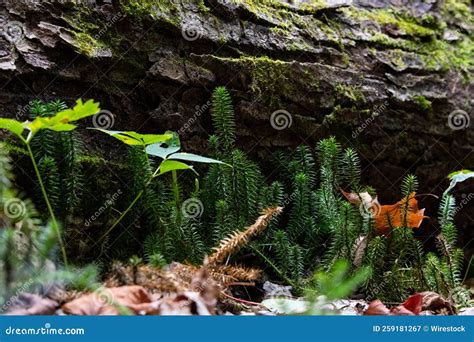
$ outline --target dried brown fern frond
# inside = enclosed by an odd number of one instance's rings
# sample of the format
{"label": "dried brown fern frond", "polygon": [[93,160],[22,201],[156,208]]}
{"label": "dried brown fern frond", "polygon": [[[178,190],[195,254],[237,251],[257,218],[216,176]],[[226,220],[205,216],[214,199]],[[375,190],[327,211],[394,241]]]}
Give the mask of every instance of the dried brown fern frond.
{"label": "dried brown fern frond", "polygon": [[208,259],[210,265],[216,265],[224,262],[226,258],[238,251],[249,242],[251,238],[260,233],[266,228],[273,217],[281,212],[283,208],[279,207],[275,207],[262,210],[262,215],[258,217],[255,223],[243,231],[235,232],[229,236],[223,239],[218,247],[216,247],[214,252]]}
{"label": "dried brown fern frond", "polygon": [[248,268],[239,266],[223,265],[218,265],[210,268],[214,278],[218,275],[224,275],[228,278],[222,283],[227,284],[237,281],[254,281],[260,278],[261,274],[261,270],[253,268]]}

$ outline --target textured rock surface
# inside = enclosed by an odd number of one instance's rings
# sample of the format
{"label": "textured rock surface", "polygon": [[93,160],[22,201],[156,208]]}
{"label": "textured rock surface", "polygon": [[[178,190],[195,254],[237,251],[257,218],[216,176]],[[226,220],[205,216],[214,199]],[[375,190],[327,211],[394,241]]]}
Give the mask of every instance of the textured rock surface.
{"label": "textured rock surface", "polygon": [[[399,0],[311,1],[237,0],[123,1],[90,1],[88,5],[25,1],[2,2],[0,16],[2,31],[0,38],[0,114],[21,117],[25,115],[24,105],[34,98],[61,98],[70,101],[79,97],[95,99],[115,115],[114,129],[132,129],[144,132],[169,129],[179,130],[188,150],[204,150],[212,126],[208,110],[210,93],[215,86],[225,85],[232,91],[237,115],[240,144],[263,159],[276,147],[292,147],[303,142],[312,145],[322,137],[335,134],[344,145],[352,145],[360,151],[366,169],[365,176],[381,193],[382,202],[397,200],[399,184],[406,170],[419,174],[422,192],[440,193],[445,175],[459,168],[474,168],[474,143],[473,122],[467,129],[453,130],[448,125],[448,115],[457,109],[473,118],[472,45],[472,9],[460,1],[409,1]],[[292,126],[282,130],[273,129],[270,121],[271,113],[283,109],[291,114]],[[473,224],[472,205],[470,201],[460,213],[464,227]],[[474,191],[468,184],[463,191],[467,193]]]}

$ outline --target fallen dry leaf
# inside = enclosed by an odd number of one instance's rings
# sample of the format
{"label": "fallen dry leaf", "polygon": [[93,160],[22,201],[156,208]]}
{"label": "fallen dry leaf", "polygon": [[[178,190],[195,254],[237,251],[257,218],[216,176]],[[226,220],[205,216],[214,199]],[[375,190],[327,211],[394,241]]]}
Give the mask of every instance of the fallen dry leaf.
{"label": "fallen dry leaf", "polygon": [[354,266],[358,267],[362,265],[362,263],[365,251],[367,247],[367,236],[363,236],[361,235],[355,240],[353,248],[353,262]]}
{"label": "fallen dry leaf", "polygon": [[11,300],[11,305],[9,309],[5,312],[5,315],[53,315],[57,309],[59,305],[57,302],[50,299],[44,298],[36,294],[22,293],[17,297]]}
{"label": "fallen dry leaf", "polygon": [[379,300],[373,300],[369,305],[367,309],[364,313],[364,315],[390,315],[390,310]]}
{"label": "fallen dry leaf", "polygon": [[423,303],[423,299],[424,295],[421,293],[416,293],[408,298],[402,305],[405,308],[412,312],[413,314],[418,315],[422,310]]}
{"label": "fallen dry leaf", "polygon": [[101,288],[92,293],[84,295],[70,302],[63,305],[62,309],[64,313],[72,315],[120,315],[122,306],[137,314],[155,314],[159,311],[152,303],[151,297],[143,287],[139,286],[124,286],[112,288]]}
{"label": "fallen dry leaf", "polygon": [[403,212],[406,206],[407,211],[406,220],[406,226],[412,228],[419,228],[424,218],[428,218],[424,214],[425,209],[418,209],[418,202],[415,197],[416,193],[414,192],[396,203],[391,205],[380,205],[376,197],[373,199],[367,192],[359,193],[347,193],[341,189],[342,193],[350,203],[362,206],[373,214],[375,222],[375,229],[378,235],[387,235],[392,227],[400,227],[405,225]]}
{"label": "fallen dry leaf", "polygon": [[377,232],[383,235],[388,233],[391,227],[400,227],[404,225],[403,211],[408,201],[406,223],[407,227],[414,228],[419,228],[423,220],[426,216],[424,214],[425,209],[418,209],[418,202],[415,197],[417,193],[412,192],[409,196],[392,205],[382,205],[378,213],[375,217],[375,224]]}
{"label": "fallen dry leaf", "polygon": [[389,309],[379,300],[375,300],[370,303],[368,308],[364,313],[364,315],[419,315],[423,308],[423,303],[424,293],[416,293],[408,298],[404,303],[393,308]]}
{"label": "fallen dry leaf", "polygon": [[437,313],[442,313],[450,315],[454,315],[456,313],[454,308],[452,304],[440,295],[434,292],[426,291],[428,292],[422,292],[423,298],[422,309],[423,311],[428,310]]}

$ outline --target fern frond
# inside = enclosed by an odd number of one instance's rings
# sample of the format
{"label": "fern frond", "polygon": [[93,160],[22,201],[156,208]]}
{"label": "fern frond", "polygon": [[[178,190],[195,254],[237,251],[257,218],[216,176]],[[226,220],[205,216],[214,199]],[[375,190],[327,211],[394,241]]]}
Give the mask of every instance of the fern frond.
{"label": "fern frond", "polygon": [[361,192],[360,180],[361,174],[360,160],[356,152],[351,148],[347,148],[344,152],[342,159],[342,163],[341,178],[349,184],[351,190],[357,193]]}
{"label": "fern frond", "polygon": [[292,160],[289,164],[289,169],[292,174],[296,174],[301,173],[305,174],[308,178],[308,181],[311,188],[314,187],[317,176],[315,167],[315,163],[314,158],[312,152],[309,147],[304,145],[301,145],[297,147]]}
{"label": "fern frond", "polygon": [[279,207],[265,209],[262,213],[262,215],[257,218],[256,222],[245,230],[240,232],[236,232],[221,241],[220,245],[214,249],[214,251],[209,258],[209,264],[218,264],[224,262],[226,258],[234,254],[249,242],[251,238],[261,233],[266,228],[273,217],[281,212],[282,208]]}
{"label": "fern frond", "polygon": [[212,94],[212,101],[211,112],[214,126],[216,131],[217,141],[221,145],[223,153],[230,152],[234,144],[236,132],[235,131],[235,125],[234,112],[231,99],[230,94],[225,87],[217,87]]}

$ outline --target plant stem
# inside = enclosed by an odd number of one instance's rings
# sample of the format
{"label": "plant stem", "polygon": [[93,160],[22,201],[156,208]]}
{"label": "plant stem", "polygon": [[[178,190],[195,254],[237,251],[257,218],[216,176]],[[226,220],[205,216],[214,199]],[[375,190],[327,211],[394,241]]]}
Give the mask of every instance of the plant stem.
{"label": "plant stem", "polygon": [[180,207],[180,198],[178,180],[177,175],[177,171],[175,170],[172,171],[172,182],[174,198],[175,204],[178,211],[179,211]]}
{"label": "plant stem", "polygon": [[[133,207],[139,199],[140,199],[149,183],[149,182],[147,182],[143,189],[139,192],[135,198],[129,205],[126,209],[108,230],[99,238],[98,242],[102,241],[122,220]],[[150,182],[152,179],[154,178],[150,178]]]}
{"label": "plant stem", "polygon": [[300,289],[300,286],[286,276],[276,265],[257,248],[254,246],[250,245],[250,248],[253,250],[266,262],[277,272],[280,277],[293,287],[293,289],[298,290]]}
{"label": "plant stem", "polygon": [[122,220],[127,214],[134,206],[144,193],[146,189],[154,178],[156,177],[159,170],[159,166],[152,175],[147,181],[144,185],[142,190],[140,190],[140,191],[134,199],[120,216],[108,230],[101,236],[97,242],[98,243],[104,239]]}
{"label": "plant stem", "polygon": [[41,190],[43,196],[47,206],[51,219],[53,227],[57,234],[63,258],[64,263],[67,267],[68,263],[67,256],[64,243],[59,228],[55,215],[47,194],[43,181],[30,146],[29,142],[25,142],[27,147],[28,153],[32,162],[34,170],[38,180]]}

